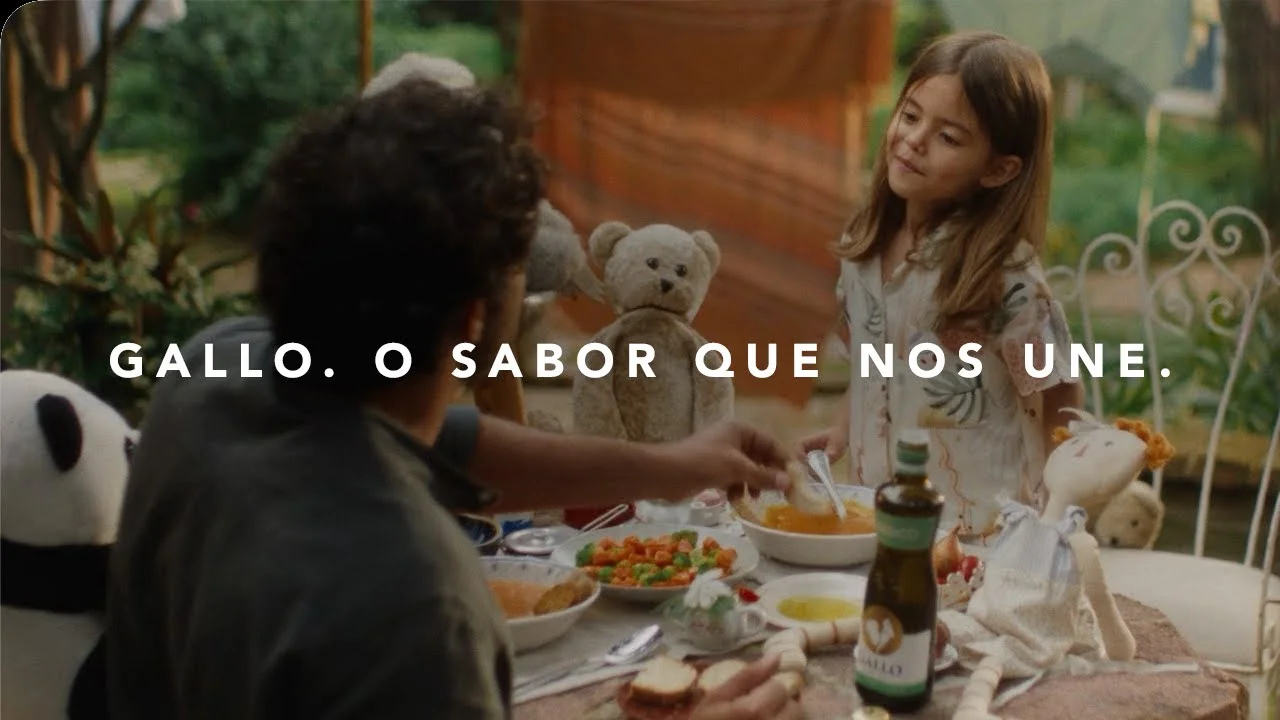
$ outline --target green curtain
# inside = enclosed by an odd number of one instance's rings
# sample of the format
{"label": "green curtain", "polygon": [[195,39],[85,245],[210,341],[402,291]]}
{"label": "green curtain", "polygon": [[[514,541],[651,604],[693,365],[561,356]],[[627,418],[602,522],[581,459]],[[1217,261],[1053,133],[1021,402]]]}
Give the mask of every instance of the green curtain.
{"label": "green curtain", "polygon": [[1144,110],[1157,93],[1172,86],[1174,80],[1187,66],[1187,52],[1192,39],[1193,0],[936,0],[957,30],[985,29],[1000,32],[1039,51],[1053,74],[1080,77],[1104,83],[1139,108]]}

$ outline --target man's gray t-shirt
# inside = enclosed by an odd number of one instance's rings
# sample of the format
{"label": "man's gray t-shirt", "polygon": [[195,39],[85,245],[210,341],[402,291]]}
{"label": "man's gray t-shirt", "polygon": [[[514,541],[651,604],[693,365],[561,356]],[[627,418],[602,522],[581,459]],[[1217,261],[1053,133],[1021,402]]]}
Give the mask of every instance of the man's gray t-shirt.
{"label": "man's gray t-shirt", "polygon": [[[500,613],[484,579],[476,550],[451,513],[480,508],[493,497],[451,468],[440,443],[454,443],[465,458],[474,440],[474,416],[454,413],[434,451],[374,411],[278,386],[272,367],[274,347],[265,320],[248,318],[217,323],[182,349],[191,378],[168,376],[159,383],[141,432],[114,552],[108,602],[109,691],[115,720],[153,719],[216,720],[424,718],[481,720],[510,717],[511,651]],[[211,344],[215,368],[228,371],[226,378],[204,377],[204,344]],[[241,343],[249,344],[250,368],[264,371],[261,378],[240,377]]]}

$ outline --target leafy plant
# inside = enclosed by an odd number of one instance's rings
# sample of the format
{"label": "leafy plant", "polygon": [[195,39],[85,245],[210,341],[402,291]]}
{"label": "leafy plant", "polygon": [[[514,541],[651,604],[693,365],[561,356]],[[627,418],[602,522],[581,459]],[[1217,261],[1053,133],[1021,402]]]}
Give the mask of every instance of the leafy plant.
{"label": "leafy plant", "polygon": [[[1273,371],[1280,352],[1280,294],[1273,294],[1260,308],[1254,322],[1248,344],[1244,347],[1224,420],[1225,427],[1259,435],[1269,433],[1275,421],[1280,402],[1280,376]],[[1237,340],[1212,331],[1201,323],[1192,328],[1180,365],[1184,371],[1190,374],[1189,391],[1183,399],[1193,416],[1212,420],[1217,411],[1223,389],[1237,354]],[[1226,324],[1235,319],[1217,318]]]}
{"label": "leafy plant", "polygon": [[[1237,354],[1237,339],[1216,333],[1203,323],[1195,321],[1183,337],[1162,331],[1157,333],[1160,364],[1172,370],[1169,378],[1159,379],[1167,418],[1190,417],[1209,423],[1216,415],[1229,372]],[[1280,292],[1272,292],[1259,306],[1248,343],[1244,348],[1224,422],[1224,430],[1267,435],[1274,423],[1280,400],[1280,377],[1272,371],[1280,354]],[[1154,403],[1153,378],[1125,378],[1120,376],[1119,343],[1145,342],[1131,317],[1117,324],[1101,318],[1094,321],[1095,342],[1104,345],[1104,360],[1099,386],[1103,411],[1109,416],[1141,417],[1150,415]],[[1084,342],[1082,327],[1077,318],[1072,324],[1073,342]],[[1239,317],[1218,317],[1214,319],[1227,328],[1239,322]],[[1196,303],[1202,307],[1212,307],[1217,294]],[[1090,389],[1086,384],[1086,405],[1093,411]]]}
{"label": "leafy plant", "polygon": [[[106,193],[99,192],[90,211],[78,211],[67,205],[68,230],[48,242],[30,233],[12,234],[13,238],[52,256],[52,270],[44,275],[28,270],[6,272],[20,283],[11,314],[12,330],[5,339],[4,356],[14,366],[57,373],[80,383],[135,422],[139,420],[153,387],[155,374],[169,345],[183,343],[203,327],[220,318],[251,312],[253,303],[247,294],[215,294],[210,277],[219,270],[240,263],[245,257],[226,259],[201,266],[193,259],[193,250],[200,240],[199,227],[164,198],[164,187],[141,199],[129,220],[117,226],[116,214]],[[113,348],[122,343],[138,343],[144,371],[138,378],[122,378],[114,373],[109,362]],[[127,355],[120,364],[127,367]]]}
{"label": "leafy plant", "polygon": [[[179,188],[183,202],[199,202],[221,230],[236,232],[245,228],[261,188],[264,171],[273,153],[301,116],[344,100],[359,91],[358,15],[351,4],[326,2],[198,2],[189,4],[187,18],[161,32],[145,34],[121,53],[114,68],[119,80],[109,112],[109,129],[103,141],[114,150],[143,150],[168,156],[180,170]],[[376,3],[373,47],[375,71],[407,50],[449,56],[467,65],[483,80],[501,73],[502,53],[498,34],[490,28],[455,23],[424,29],[414,18],[423,4],[398,0]]]}

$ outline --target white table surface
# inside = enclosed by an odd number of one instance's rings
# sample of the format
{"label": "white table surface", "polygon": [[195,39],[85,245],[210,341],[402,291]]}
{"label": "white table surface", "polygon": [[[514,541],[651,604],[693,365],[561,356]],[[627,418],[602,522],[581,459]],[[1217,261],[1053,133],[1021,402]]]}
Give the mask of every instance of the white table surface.
{"label": "white table surface", "polygon": [[[516,681],[555,666],[578,663],[603,654],[622,638],[646,625],[661,621],[653,603],[636,603],[602,595],[566,635],[544,646],[516,655],[514,672]],[[752,585],[761,585],[780,577],[809,573],[844,573],[865,577],[870,570],[870,563],[840,568],[820,568],[791,565],[762,555],[756,568],[744,581]],[[517,704],[566,691],[635,671],[635,667],[622,667],[574,676],[530,692],[516,695]],[[681,657],[698,652],[668,634],[664,639],[665,647],[658,651]],[[742,535],[741,527],[735,522],[724,522],[714,527],[719,531]],[[630,520],[617,527],[637,524]],[[966,552],[979,552],[977,548],[966,548]],[[759,641],[758,637],[742,644]]]}

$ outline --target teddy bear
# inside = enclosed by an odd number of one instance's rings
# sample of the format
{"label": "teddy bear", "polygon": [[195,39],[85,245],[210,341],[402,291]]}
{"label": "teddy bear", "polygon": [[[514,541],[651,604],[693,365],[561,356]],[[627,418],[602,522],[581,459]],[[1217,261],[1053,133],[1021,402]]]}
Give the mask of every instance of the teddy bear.
{"label": "teddy bear", "polygon": [[1103,547],[1149,550],[1153,548],[1163,526],[1165,507],[1161,499],[1152,486],[1140,480],[1134,480],[1106,504],[1093,522],[1092,533]]}
{"label": "teddy bear", "polygon": [[81,386],[56,374],[22,369],[0,371],[0,503],[3,579],[0,649],[0,716],[24,720],[58,720],[106,717],[104,628],[109,554],[114,544],[132,453],[139,436],[121,414]]}
{"label": "teddy bear", "polygon": [[[713,236],[702,230],[688,232],[667,224],[652,224],[634,230],[621,221],[607,221],[592,233],[588,242],[592,256],[603,269],[605,295],[618,317],[588,340],[610,349],[613,371],[597,379],[580,372],[575,375],[572,388],[573,432],[652,443],[682,439],[733,414],[734,392],[732,377],[712,377],[698,369],[695,357],[707,341],[691,324],[702,304],[722,256]],[[651,378],[641,366],[631,371],[632,346],[644,344],[652,348]],[[586,357],[587,367],[600,368],[600,355]],[[704,358],[705,367],[719,367],[715,353]]]}

